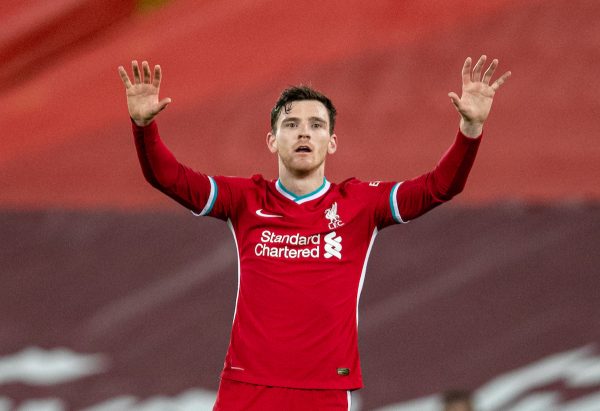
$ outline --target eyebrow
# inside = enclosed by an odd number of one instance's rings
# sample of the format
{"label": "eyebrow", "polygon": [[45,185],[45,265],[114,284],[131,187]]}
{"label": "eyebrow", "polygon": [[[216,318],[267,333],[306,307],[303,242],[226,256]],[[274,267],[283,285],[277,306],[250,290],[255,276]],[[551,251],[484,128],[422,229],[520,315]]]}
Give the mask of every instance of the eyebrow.
{"label": "eyebrow", "polygon": [[[325,124],[328,122],[323,119],[322,118],[313,116],[314,117],[309,117],[309,119],[308,120],[312,122],[317,122]],[[291,122],[293,121],[296,122],[300,121],[301,119],[297,117],[288,117],[283,120],[282,123]]]}

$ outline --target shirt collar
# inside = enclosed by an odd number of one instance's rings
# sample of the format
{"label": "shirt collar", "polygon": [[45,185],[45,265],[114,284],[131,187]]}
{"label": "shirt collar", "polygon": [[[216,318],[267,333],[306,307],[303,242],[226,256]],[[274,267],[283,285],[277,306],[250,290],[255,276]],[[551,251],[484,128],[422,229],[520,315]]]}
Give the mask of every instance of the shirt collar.
{"label": "shirt collar", "polygon": [[284,187],[279,178],[275,184],[276,189],[285,197],[293,201],[298,204],[304,203],[320,197],[326,193],[331,185],[324,177],[322,185],[315,190],[310,193],[300,196],[297,195],[292,192]]}

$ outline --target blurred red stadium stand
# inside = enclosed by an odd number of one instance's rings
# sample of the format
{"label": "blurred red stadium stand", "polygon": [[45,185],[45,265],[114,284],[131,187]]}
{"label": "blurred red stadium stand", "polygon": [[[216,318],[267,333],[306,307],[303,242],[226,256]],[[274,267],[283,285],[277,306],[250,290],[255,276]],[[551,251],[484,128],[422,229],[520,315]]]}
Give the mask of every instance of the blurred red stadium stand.
{"label": "blurred red stadium stand", "polygon": [[521,2],[511,0],[434,2],[408,1],[305,1],[301,2],[178,0],[155,12],[132,18],[107,30],[96,42],[83,44],[77,53],[66,54],[25,81],[13,76],[14,87],[0,94],[0,129],[6,133],[0,153],[0,203],[13,206],[132,207],[171,207],[170,202],[144,185],[132,150],[124,94],[115,68],[135,58],[161,64],[164,70],[163,95],[174,99],[159,121],[166,141],[180,159],[211,174],[248,175],[259,172],[273,178],[277,167],[263,144],[268,127],[268,112],[282,87],[307,82],[331,95],[339,110],[340,150],[329,160],[328,177],[337,182],[351,175],[364,179],[406,179],[429,169],[448,145],[458,125],[457,115],[445,94],[460,87],[460,68],[465,57],[485,52],[500,59],[500,70],[511,69],[514,74],[495,102],[480,154],[464,193],[456,201],[463,204],[511,199],[554,201],[600,198],[600,145],[597,140],[597,94],[600,78],[588,75],[598,58],[600,2],[558,0]]}
{"label": "blurred red stadium stand", "polygon": [[81,41],[92,37],[116,22],[121,21],[132,13],[136,4],[134,0],[13,0],[4,0],[0,9],[0,90],[22,81],[28,76],[44,68],[61,54],[73,48]]}

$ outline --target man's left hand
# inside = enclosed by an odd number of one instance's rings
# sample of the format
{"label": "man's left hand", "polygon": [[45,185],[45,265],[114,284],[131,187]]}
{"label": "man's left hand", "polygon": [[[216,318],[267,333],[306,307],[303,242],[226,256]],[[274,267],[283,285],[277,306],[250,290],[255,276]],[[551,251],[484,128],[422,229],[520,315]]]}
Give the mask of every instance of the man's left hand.
{"label": "man's left hand", "polygon": [[456,93],[450,92],[448,95],[457,110],[461,116],[460,128],[462,133],[469,137],[476,137],[480,135],[483,129],[483,125],[489,114],[495,93],[511,74],[510,70],[505,73],[490,85],[490,81],[498,64],[498,60],[494,59],[483,75],[481,76],[486,59],[486,55],[482,55],[472,69],[471,67],[472,61],[470,57],[466,59],[462,69],[462,95],[460,99]]}

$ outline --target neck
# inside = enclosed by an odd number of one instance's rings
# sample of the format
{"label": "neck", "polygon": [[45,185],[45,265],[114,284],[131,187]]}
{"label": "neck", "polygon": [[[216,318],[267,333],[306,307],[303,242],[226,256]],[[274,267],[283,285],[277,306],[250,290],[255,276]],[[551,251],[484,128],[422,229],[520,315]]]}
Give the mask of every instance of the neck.
{"label": "neck", "polygon": [[306,174],[293,174],[283,167],[280,167],[279,174],[279,179],[282,185],[297,196],[302,196],[311,193],[321,187],[324,181],[324,167],[320,167],[313,171]]}

